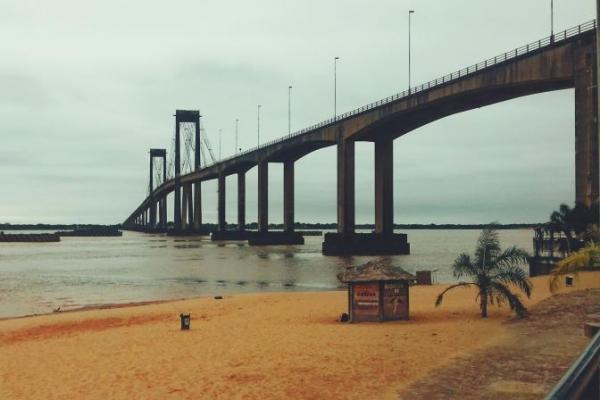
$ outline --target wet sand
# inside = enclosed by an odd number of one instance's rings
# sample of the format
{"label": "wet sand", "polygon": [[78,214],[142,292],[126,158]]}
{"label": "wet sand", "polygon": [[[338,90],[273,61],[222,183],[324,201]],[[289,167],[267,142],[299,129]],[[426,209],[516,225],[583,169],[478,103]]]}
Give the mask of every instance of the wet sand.
{"label": "wet sand", "polygon": [[[448,294],[442,308],[434,308],[434,298],[445,286],[411,287],[411,320],[406,322],[358,324],[343,324],[336,321],[347,306],[346,292],[276,293],[231,296],[220,300],[205,298],[128,307],[80,311],[0,321],[0,398],[15,399],[47,398],[124,399],[159,399],[168,398],[200,399],[238,398],[255,399],[306,398],[350,399],[357,398],[397,398],[399,391],[437,368],[478,350],[497,345],[507,336],[507,320],[512,319],[507,309],[492,308],[488,320],[479,319],[474,290],[458,289]],[[546,278],[534,278],[534,295],[527,305],[533,305],[550,296]],[[600,273],[584,273],[570,291],[590,287],[600,287]],[[179,312],[191,312],[193,329],[183,332],[179,330]]]}

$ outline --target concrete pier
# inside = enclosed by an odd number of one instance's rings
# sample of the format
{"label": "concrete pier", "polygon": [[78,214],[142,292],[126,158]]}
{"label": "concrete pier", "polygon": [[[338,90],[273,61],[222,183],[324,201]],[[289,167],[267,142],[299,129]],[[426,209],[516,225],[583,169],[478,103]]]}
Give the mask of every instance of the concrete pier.
{"label": "concrete pier", "polygon": [[354,233],[350,235],[343,235],[339,233],[326,233],[324,241],[322,245],[322,251],[324,255],[385,255],[410,254],[410,244],[408,243],[406,234],[400,234],[386,235],[375,233]]}
{"label": "concrete pier", "polygon": [[226,230],[226,179],[225,175],[221,174],[218,178],[218,231],[222,232]]}
{"label": "concrete pier", "polygon": [[598,125],[597,112],[598,108],[597,97],[597,70],[594,57],[588,57],[585,49],[579,49],[580,54],[576,57],[575,72],[575,172],[576,201],[589,206],[598,199],[599,191],[599,180],[600,172],[598,160],[599,143],[598,136]]}
{"label": "concrete pier", "polygon": [[238,184],[238,193],[237,191],[238,197],[237,199],[238,203],[238,212],[237,216],[238,220],[238,231],[245,231],[245,213],[246,209],[245,202],[246,195],[245,182],[245,172],[240,172],[237,174]]}
{"label": "concrete pier", "polygon": [[268,162],[263,162],[258,163],[258,232],[264,233],[268,231]]}
{"label": "concrete pier", "polygon": [[354,233],[355,224],[354,161],[355,143],[345,140],[340,140],[338,147],[337,173],[338,179],[338,233],[325,233],[322,248],[323,255],[342,255],[409,254],[410,250],[406,234],[393,234],[393,139],[388,137],[383,139],[376,139],[375,144],[375,222],[376,229],[374,233]]}
{"label": "concrete pier", "polygon": [[284,215],[283,217],[284,231],[289,233],[294,231],[294,160],[289,160],[284,162],[284,187],[283,191]]}

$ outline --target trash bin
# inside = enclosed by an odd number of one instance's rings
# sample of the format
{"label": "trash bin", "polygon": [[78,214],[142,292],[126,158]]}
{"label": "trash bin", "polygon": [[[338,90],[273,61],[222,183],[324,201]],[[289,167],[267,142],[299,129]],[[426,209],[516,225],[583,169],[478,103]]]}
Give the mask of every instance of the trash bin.
{"label": "trash bin", "polygon": [[573,284],[573,276],[569,276],[571,275],[565,277],[565,284],[567,287],[571,287]]}
{"label": "trash bin", "polygon": [[191,317],[190,314],[182,314],[184,313],[180,314],[181,330],[189,330],[190,328]]}

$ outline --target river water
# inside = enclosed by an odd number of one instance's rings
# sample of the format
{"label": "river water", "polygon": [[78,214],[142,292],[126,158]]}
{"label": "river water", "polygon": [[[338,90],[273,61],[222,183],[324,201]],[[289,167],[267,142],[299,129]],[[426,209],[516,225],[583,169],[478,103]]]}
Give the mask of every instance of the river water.
{"label": "river water", "polygon": [[[321,254],[322,237],[306,237],[306,244],[302,246],[250,246],[240,242],[216,243],[205,237],[176,238],[159,235],[125,232],[123,237],[91,238],[64,237],[59,243],[0,243],[0,317],[7,317],[50,312],[59,306],[64,310],[95,305],[193,297],[197,296],[268,291],[298,291],[331,290],[340,287],[335,275],[348,266],[359,265],[375,257],[326,257]],[[479,234],[478,230],[407,230],[411,251],[410,255],[385,257],[393,265],[400,266],[411,272],[418,270],[437,270],[435,275],[438,282],[452,282],[451,264],[460,252],[472,253]],[[532,252],[532,230],[500,230],[502,247],[515,245]]]}

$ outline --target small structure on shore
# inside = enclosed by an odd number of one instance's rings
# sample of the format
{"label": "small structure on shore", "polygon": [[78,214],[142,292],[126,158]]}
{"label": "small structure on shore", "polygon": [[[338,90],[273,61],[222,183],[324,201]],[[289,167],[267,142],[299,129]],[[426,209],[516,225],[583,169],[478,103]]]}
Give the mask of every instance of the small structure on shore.
{"label": "small structure on shore", "polygon": [[409,320],[409,284],[415,281],[415,276],[398,267],[392,267],[378,261],[371,261],[361,266],[347,269],[344,273],[338,274],[338,279],[344,283],[348,284],[348,306],[350,318],[350,322],[380,322],[392,320]]}

